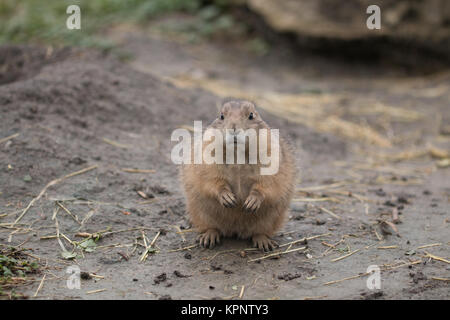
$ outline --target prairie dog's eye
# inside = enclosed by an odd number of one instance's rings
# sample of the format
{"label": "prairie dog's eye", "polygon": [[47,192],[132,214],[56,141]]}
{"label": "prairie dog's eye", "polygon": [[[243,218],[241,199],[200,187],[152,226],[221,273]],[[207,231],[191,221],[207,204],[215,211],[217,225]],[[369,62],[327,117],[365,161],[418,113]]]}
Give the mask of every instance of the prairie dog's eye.
{"label": "prairie dog's eye", "polygon": [[252,111],[249,115],[248,119],[250,120],[254,119],[254,115]]}
{"label": "prairie dog's eye", "polygon": [[222,120],[224,120],[224,115],[222,113],[220,116],[221,121]]}

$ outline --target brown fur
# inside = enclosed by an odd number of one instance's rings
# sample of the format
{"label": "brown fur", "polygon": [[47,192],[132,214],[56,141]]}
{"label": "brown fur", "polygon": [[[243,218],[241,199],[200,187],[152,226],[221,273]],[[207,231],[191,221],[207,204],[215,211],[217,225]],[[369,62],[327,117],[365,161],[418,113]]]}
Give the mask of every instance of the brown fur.
{"label": "brown fur", "polygon": [[[201,164],[183,165],[181,171],[181,179],[184,189],[187,202],[187,209],[192,223],[200,233],[200,243],[206,247],[213,247],[216,242],[220,242],[220,236],[235,236],[245,239],[251,238],[254,245],[264,250],[270,250],[277,244],[269,238],[282,227],[285,220],[294,189],[295,169],[293,157],[287,144],[280,137],[280,163],[278,173],[271,175],[260,175],[260,164]],[[247,101],[232,101],[224,104],[218,117],[210,126],[211,128],[228,129],[269,128],[267,124],[261,119],[253,104]],[[253,120],[248,119],[251,111],[255,115]],[[220,119],[220,114],[224,114],[224,120]]]}

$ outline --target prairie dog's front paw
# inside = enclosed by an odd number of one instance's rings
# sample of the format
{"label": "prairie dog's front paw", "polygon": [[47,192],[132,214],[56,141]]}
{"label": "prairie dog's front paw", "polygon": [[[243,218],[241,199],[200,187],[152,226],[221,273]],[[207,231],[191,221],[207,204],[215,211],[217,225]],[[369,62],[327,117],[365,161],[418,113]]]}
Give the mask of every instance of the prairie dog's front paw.
{"label": "prairie dog's front paw", "polygon": [[228,208],[232,208],[236,207],[236,199],[233,193],[230,191],[226,189],[219,194],[219,201],[224,207]]}
{"label": "prairie dog's front paw", "polygon": [[248,212],[253,213],[255,213],[260,207],[264,198],[259,194],[255,193],[251,193],[247,198],[245,202],[244,201],[243,209]]}

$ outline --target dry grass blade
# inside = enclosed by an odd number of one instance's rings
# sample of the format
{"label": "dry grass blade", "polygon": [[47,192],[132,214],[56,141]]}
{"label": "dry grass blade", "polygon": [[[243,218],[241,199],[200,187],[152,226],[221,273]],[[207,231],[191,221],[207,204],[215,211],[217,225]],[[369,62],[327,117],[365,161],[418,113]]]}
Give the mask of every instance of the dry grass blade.
{"label": "dry grass blade", "polygon": [[55,207],[53,213],[51,220],[53,221],[53,219],[54,221],[59,211],[60,207],[58,206],[59,207]]}
{"label": "dry grass blade", "polygon": [[94,290],[86,292],[86,294],[93,294],[103,292],[107,290],[105,289],[97,289],[99,290]]}
{"label": "dry grass blade", "polygon": [[72,245],[75,246],[74,242],[71,240],[65,235],[61,232],[60,231],[60,235],[68,242]]}
{"label": "dry grass blade", "polygon": [[301,250],[305,250],[307,248],[305,247],[302,247],[298,248],[284,251],[280,251],[269,254],[258,258],[248,260],[248,262],[253,262],[257,261],[262,260],[276,256],[277,256],[289,253],[294,252]]}
{"label": "dry grass blade", "polygon": [[57,232],[56,237],[58,242],[63,252],[67,252],[67,250],[64,245],[60,238],[60,234],[59,225],[57,218],[55,218],[55,222],[56,234]]}
{"label": "dry grass blade", "polygon": [[184,234],[179,226],[175,225],[172,226],[177,230],[177,234],[181,234],[180,235],[182,239],[182,242],[186,242],[186,238],[185,238]]}
{"label": "dry grass blade", "polygon": [[239,299],[242,299],[244,292],[245,288],[244,284],[241,288],[240,294],[239,295]]}
{"label": "dry grass blade", "polygon": [[418,249],[422,249],[431,247],[440,246],[443,244],[441,243],[432,243],[434,244],[423,245],[416,248]]}
{"label": "dry grass blade", "polygon": [[200,245],[197,244],[193,245],[177,249],[173,249],[166,252],[172,253],[170,252],[177,252],[191,249],[199,246]]}
{"label": "dry grass blade", "polygon": [[[92,238],[100,238],[105,236],[106,234],[120,232],[128,231],[131,229],[117,231],[115,232],[108,232],[110,229],[110,227],[107,228],[93,233],[83,232],[79,232],[75,234],[75,237]],[[133,230],[137,230],[139,228],[133,228]],[[141,230],[140,227],[139,230]]]}
{"label": "dry grass blade", "polygon": [[432,277],[433,280],[436,280],[449,282],[450,280],[450,278],[446,278],[436,277]]}
{"label": "dry grass blade", "polygon": [[129,173],[154,173],[157,171],[150,169],[140,169],[126,168],[122,168],[122,171]]}
{"label": "dry grass blade", "polygon": [[330,210],[322,207],[319,207],[321,210],[327,213],[337,219],[341,220],[342,218]]}
{"label": "dry grass blade", "polygon": [[57,200],[57,205],[61,208],[68,214],[72,217],[72,219],[80,225],[81,225],[83,224],[79,221],[78,217],[71,212],[64,206],[58,201]]}
{"label": "dry grass blade", "polygon": [[20,135],[20,133],[16,133],[16,134],[11,135],[7,137],[0,139],[0,144],[8,141],[14,138],[15,138]]}
{"label": "dry grass blade", "polygon": [[374,201],[369,198],[359,194],[344,190],[330,190],[327,192],[342,195],[348,197],[352,197],[358,200],[362,203],[367,202],[372,202]]}
{"label": "dry grass blade", "polygon": [[82,218],[81,225],[83,225],[92,217],[96,210],[91,209],[91,210],[88,211],[83,219]]}
{"label": "dry grass blade", "polygon": [[318,296],[304,297],[303,300],[315,300],[329,297],[326,295],[322,295],[324,296]]}
{"label": "dry grass blade", "polygon": [[406,266],[408,266],[418,264],[422,262],[422,260],[415,260],[417,261],[410,262],[406,262],[402,264],[395,266],[386,267],[385,269],[386,271],[388,270],[392,270]]}
{"label": "dry grass blade", "polygon": [[161,232],[159,230],[156,235],[152,241],[151,240],[150,247],[154,246],[155,243],[159,236],[160,236]]}
{"label": "dry grass blade", "polygon": [[336,183],[324,185],[314,186],[309,187],[297,188],[296,191],[308,192],[315,191],[325,190],[333,188],[335,188],[343,186],[347,184],[346,182],[338,182]]}
{"label": "dry grass blade", "polygon": [[[329,285],[339,283],[345,281],[362,277],[371,274],[371,272],[367,272],[352,276],[337,280],[335,280],[324,283],[324,285]],[[384,272],[385,271],[391,270],[406,266],[414,265],[422,262],[422,260],[419,260],[408,263],[405,263],[394,267],[390,267],[384,268]]]}
{"label": "dry grass blade", "polygon": [[444,258],[431,254],[430,253],[425,251],[426,255],[425,257],[428,257],[438,261],[445,262],[445,263],[450,264],[450,261],[445,259],[446,258]]}
{"label": "dry grass blade", "polygon": [[45,273],[34,295],[34,297],[38,297],[37,296],[39,292],[42,288],[46,277]]}
{"label": "dry grass blade", "polygon": [[177,128],[180,128],[185,129],[189,131],[194,132],[195,130],[193,126],[189,125],[182,125]]}
{"label": "dry grass blade", "polygon": [[344,259],[360,251],[362,249],[357,249],[345,255],[331,260],[332,262],[336,262]]}
{"label": "dry grass blade", "polygon": [[140,258],[140,262],[142,262],[146,260],[150,252],[154,251],[154,245],[156,242],[161,233],[159,230],[156,235],[150,243],[151,244],[147,245],[147,240],[144,231],[142,231],[142,237],[144,242],[145,250],[143,254],[142,254]]}
{"label": "dry grass blade", "polygon": [[373,229],[373,230],[375,234],[375,235],[379,241],[383,241],[384,240],[383,236],[378,233],[376,229]]}
{"label": "dry grass blade", "polygon": [[341,282],[348,280],[359,278],[370,274],[370,272],[364,272],[366,273],[359,274],[354,276],[348,277],[342,279],[331,281],[324,283],[324,285],[329,285]]}
{"label": "dry grass blade", "polygon": [[327,234],[322,234],[309,237],[305,237],[301,239],[295,240],[291,242],[283,244],[278,246],[279,248],[287,246],[291,246],[294,244],[299,243],[303,243],[306,241],[312,240],[318,238],[328,236],[332,234],[330,233],[325,233]]}
{"label": "dry grass blade", "polygon": [[90,167],[89,167],[72,173],[51,181],[44,187],[38,195],[37,197],[33,198],[27,206],[23,211],[21,215],[16,219],[12,225],[13,226],[19,222],[27,212],[34,204],[37,201],[44,195],[48,188],[61,182],[67,179],[87,172],[97,168],[99,166],[95,165]]}
{"label": "dry grass blade", "polygon": [[[116,231],[112,231],[106,232],[102,234],[101,233],[101,237],[105,237],[110,235],[125,232],[127,232],[141,230],[148,230],[148,229],[152,230],[151,228],[139,227],[133,227],[135,228],[124,229]],[[95,234],[97,234],[96,232]]]}
{"label": "dry grass blade", "polygon": [[192,229],[186,229],[179,232],[175,232],[178,234],[182,234],[187,233],[196,232],[196,230]]}
{"label": "dry grass blade", "polygon": [[128,146],[114,141],[106,138],[102,138],[102,139],[104,142],[119,148],[126,149],[130,148]]}

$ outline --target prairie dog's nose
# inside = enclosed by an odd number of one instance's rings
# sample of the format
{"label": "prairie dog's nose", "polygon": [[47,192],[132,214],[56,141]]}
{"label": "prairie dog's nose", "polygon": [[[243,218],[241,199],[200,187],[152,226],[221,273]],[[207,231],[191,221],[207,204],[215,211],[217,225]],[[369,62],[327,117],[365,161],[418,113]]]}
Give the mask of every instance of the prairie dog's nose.
{"label": "prairie dog's nose", "polygon": [[239,135],[239,134],[244,132],[244,130],[242,128],[236,129],[236,125],[233,125],[231,130],[230,131],[231,134],[237,136],[235,135]]}

